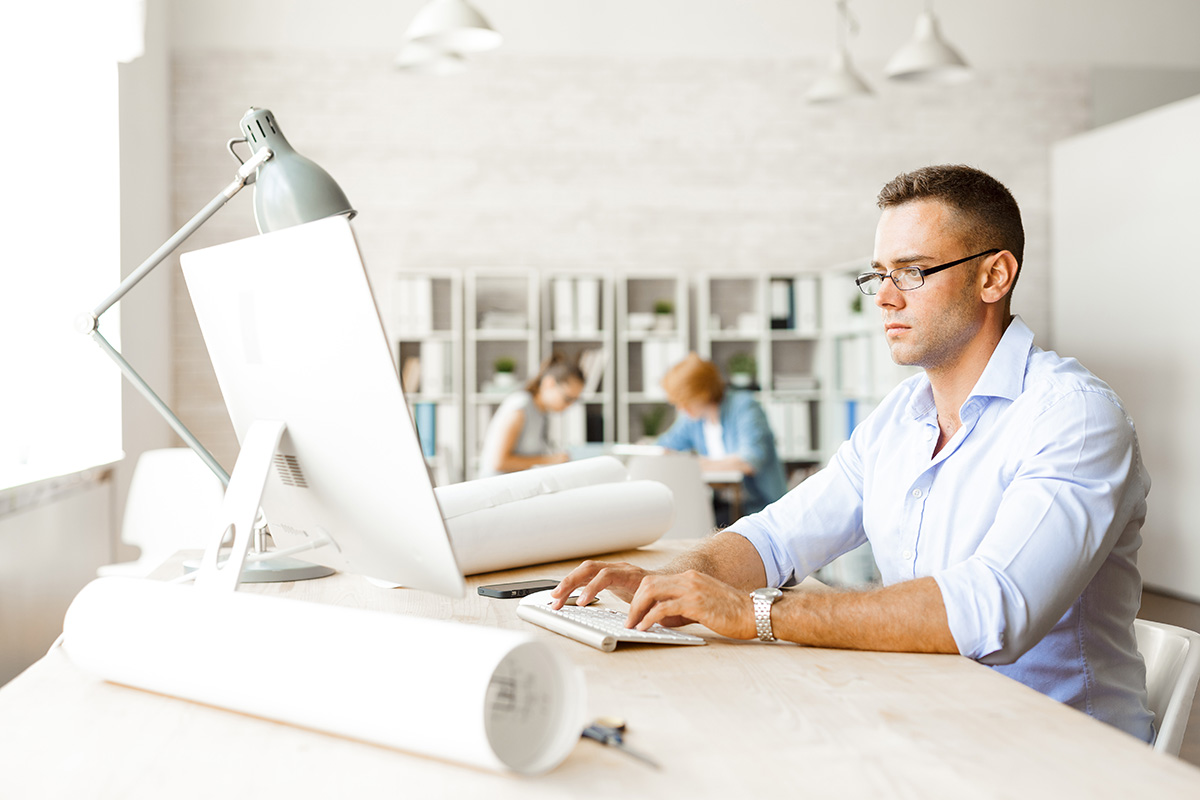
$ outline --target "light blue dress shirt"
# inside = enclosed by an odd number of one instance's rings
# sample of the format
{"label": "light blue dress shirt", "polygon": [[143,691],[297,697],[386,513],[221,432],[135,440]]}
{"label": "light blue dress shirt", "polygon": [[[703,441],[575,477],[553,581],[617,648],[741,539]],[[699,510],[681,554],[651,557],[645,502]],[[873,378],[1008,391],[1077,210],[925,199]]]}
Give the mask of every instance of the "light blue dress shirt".
{"label": "light blue dress shirt", "polygon": [[[774,437],[763,409],[750,393],[745,391],[726,391],[719,408],[719,421],[722,427],[722,442],[727,455],[738,455],[754,469],[754,473],[744,477],[742,506],[746,513],[756,512],[783,496],[786,491],[786,481],[783,468],[777,453]],[[672,427],[656,440],[659,445],[675,451],[693,451],[701,455],[709,455],[705,437],[703,420],[690,418],[679,412]]]}
{"label": "light blue dress shirt", "polygon": [[1152,740],[1152,715],[1147,709],[1144,668],[1131,625],[1140,604],[1141,580],[1135,563],[1150,482],[1142,463],[1134,426],[1114,392],[1077,362],[1034,347],[1032,331],[1015,317],[960,411],[961,428],[935,457],[938,427],[931,387],[924,373],[903,381],[857,429],[825,468],[766,509],[731,526],[758,548],[771,586],[808,575],[837,556],[869,540],[885,585],[932,575],[940,588],[959,653],[1144,740]]}

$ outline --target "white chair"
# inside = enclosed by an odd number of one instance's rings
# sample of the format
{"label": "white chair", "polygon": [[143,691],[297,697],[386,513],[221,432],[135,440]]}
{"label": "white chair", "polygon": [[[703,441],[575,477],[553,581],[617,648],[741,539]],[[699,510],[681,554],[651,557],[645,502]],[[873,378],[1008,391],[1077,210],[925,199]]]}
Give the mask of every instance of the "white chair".
{"label": "white chair", "polygon": [[137,561],[112,564],[100,567],[97,572],[101,577],[116,575],[144,577],[181,549],[204,549],[212,535],[211,525],[218,521],[224,490],[220,481],[196,454],[188,448],[167,448],[146,451],[139,458],[132,477],[123,517],[121,538],[124,543],[140,548],[141,552]]}
{"label": "white chair", "polygon": [[666,452],[658,455],[630,455],[627,464],[630,480],[653,480],[664,484],[671,490],[674,498],[674,519],[671,528],[663,534],[662,538],[697,538],[710,534],[716,526],[712,504],[711,491],[703,479],[698,457],[690,454]]}
{"label": "white chair", "polygon": [[1146,664],[1149,707],[1154,714],[1157,733],[1154,750],[1178,756],[1200,676],[1200,634],[1187,629],[1161,623],[1137,619],[1134,624],[1138,650]]}

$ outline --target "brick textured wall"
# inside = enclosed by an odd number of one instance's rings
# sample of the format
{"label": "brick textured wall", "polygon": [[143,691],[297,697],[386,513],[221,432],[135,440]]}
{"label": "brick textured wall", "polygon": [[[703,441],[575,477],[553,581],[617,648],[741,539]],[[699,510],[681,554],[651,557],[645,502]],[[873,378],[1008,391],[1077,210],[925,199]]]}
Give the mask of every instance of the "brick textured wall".
{"label": "brick textured wall", "polygon": [[[464,75],[441,79],[400,73],[391,67],[391,52],[286,52],[202,51],[177,55],[173,63],[174,216],[183,223],[231,179],[235,165],[223,148],[248,105],[271,108],[292,145],[332,173],[360,212],[355,225],[372,277],[379,283],[400,269],[497,265],[589,270],[647,267],[693,270],[813,269],[870,256],[877,213],[873,200],[880,186],[900,171],[931,163],[966,162],[991,172],[1011,187],[1026,215],[1026,269],[1013,308],[1039,331],[1049,332],[1049,145],[1088,127],[1090,76],[1084,68],[1017,67],[984,74],[961,88],[877,85],[874,100],[830,107],[808,106],[802,97],[822,64],[812,60],[634,59],[489,57]],[[173,401],[181,417],[229,468],[238,450],[181,278],[176,282]],[[187,250],[255,234],[248,189],[192,238]],[[863,62],[864,73],[878,76],[881,65]]]}

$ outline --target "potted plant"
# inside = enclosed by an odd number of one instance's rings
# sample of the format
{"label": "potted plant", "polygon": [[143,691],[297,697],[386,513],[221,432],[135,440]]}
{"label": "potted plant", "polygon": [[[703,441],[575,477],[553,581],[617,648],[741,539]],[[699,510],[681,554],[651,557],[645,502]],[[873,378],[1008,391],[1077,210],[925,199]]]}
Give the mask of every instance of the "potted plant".
{"label": "potted plant", "polygon": [[493,364],[495,374],[493,381],[496,387],[502,389],[509,389],[516,385],[515,375],[516,361],[512,357],[504,356],[496,358]]}
{"label": "potted plant", "polygon": [[668,412],[668,406],[659,404],[645,410],[641,416],[641,424],[643,435],[643,441],[648,441],[653,442],[661,432]]}
{"label": "potted plant", "polygon": [[674,329],[674,304],[669,300],[662,299],[654,302],[655,326],[656,329],[662,331],[670,331]]}
{"label": "potted plant", "polygon": [[731,386],[742,388],[750,388],[755,382],[757,366],[755,357],[748,353],[736,353],[729,360],[728,365]]}

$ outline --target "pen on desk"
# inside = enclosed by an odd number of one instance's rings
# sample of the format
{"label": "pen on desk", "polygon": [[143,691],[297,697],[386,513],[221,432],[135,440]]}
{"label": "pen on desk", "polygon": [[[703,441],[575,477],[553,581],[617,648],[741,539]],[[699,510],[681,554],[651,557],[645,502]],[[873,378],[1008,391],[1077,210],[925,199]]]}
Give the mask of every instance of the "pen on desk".
{"label": "pen on desk", "polygon": [[612,724],[608,719],[602,719],[586,727],[581,734],[582,737],[592,739],[604,745],[613,747],[645,763],[655,769],[659,769],[660,765],[650,757],[625,743],[623,733],[625,726],[623,722]]}

